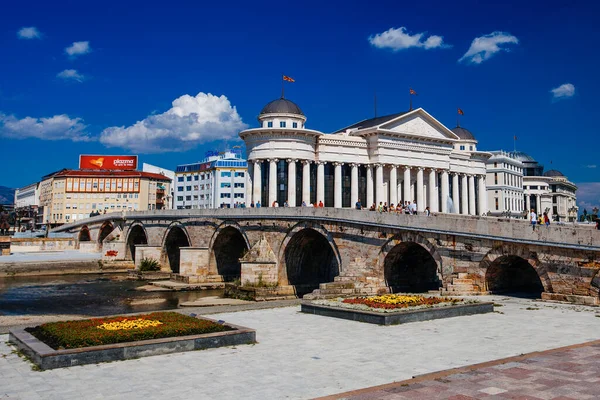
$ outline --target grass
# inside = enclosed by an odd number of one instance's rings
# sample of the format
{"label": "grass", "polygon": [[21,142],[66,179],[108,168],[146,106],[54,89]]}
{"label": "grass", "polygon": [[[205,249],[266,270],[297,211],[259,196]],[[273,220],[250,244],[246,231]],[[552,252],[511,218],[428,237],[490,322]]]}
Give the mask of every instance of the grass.
{"label": "grass", "polygon": [[33,328],[28,328],[27,331],[46,344],[56,350],[78,348],[144,340],[202,334],[232,330],[232,328],[208,320],[196,318],[173,312],[157,312],[148,314],[125,317],[96,318],[84,320],[47,323]]}

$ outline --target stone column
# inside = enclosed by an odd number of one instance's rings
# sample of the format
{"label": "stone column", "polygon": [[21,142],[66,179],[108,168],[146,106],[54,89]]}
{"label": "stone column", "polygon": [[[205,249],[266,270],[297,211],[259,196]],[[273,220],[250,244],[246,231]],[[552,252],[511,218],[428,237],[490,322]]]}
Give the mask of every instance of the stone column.
{"label": "stone column", "polygon": [[302,193],[302,197],[303,203],[304,201],[307,206],[310,204],[310,161],[306,160],[305,160],[301,163],[303,163],[303,172]]}
{"label": "stone column", "polygon": [[253,187],[253,195],[252,197],[255,204],[261,201],[262,195],[261,187],[262,183],[261,170],[262,160],[254,160]]}
{"label": "stone column", "polygon": [[247,164],[246,181],[246,185],[245,202],[247,207],[249,207],[251,202],[253,201],[252,198],[253,191],[252,182],[252,162],[248,160]]}
{"label": "stone column", "polygon": [[531,195],[526,193],[526,209],[528,213],[530,212],[531,208]]}
{"label": "stone column", "polygon": [[[351,206],[358,201],[358,165],[353,163],[352,165],[351,163],[351,198],[350,202]],[[365,199],[360,199],[362,203]],[[363,207],[365,205],[367,205],[363,203]]]}
{"label": "stone column", "polygon": [[466,215],[468,214],[468,207],[469,203],[468,196],[468,180],[467,175],[462,175],[461,183],[462,187],[461,201],[461,214]]}
{"label": "stone column", "polygon": [[397,205],[398,203],[398,195],[397,172],[397,166],[395,165],[391,165],[390,174],[390,182],[389,184],[390,188],[389,201],[390,205],[392,204]]}
{"label": "stone column", "polygon": [[479,211],[478,215],[482,215],[486,213],[487,213],[488,209],[487,202],[487,192],[485,179],[485,175],[481,175],[478,177],[479,191]]}
{"label": "stone column", "polygon": [[536,196],[536,204],[537,210],[536,212],[538,215],[542,213],[544,211],[541,208],[541,195],[539,194],[537,195]]}
{"label": "stone column", "polygon": [[417,168],[417,181],[416,185],[417,197],[416,202],[417,200],[417,210],[420,211],[424,211],[425,207],[424,206],[424,192],[423,169],[424,168],[421,167]]}
{"label": "stone column", "polygon": [[403,195],[403,202],[415,200],[410,197],[412,197],[411,188],[411,171],[410,167],[406,166],[404,170]]}
{"label": "stone column", "polygon": [[334,208],[342,208],[342,163],[334,163]]}
{"label": "stone column", "polygon": [[435,189],[436,185],[436,173],[435,169],[430,169],[429,174],[428,192],[429,196],[429,203],[430,211],[433,212],[437,211],[436,208],[436,199],[437,193]]}
{"label": "stone column", "polygon": [[271,207],[273,203],[277,200],[277,165],[278,159],[270,159],[269,172],[269,203],[265,206]]}
{"label": "stone column", "polygon": [[367,192],[366,207],[372,207],[370,206],[374,203],[373,196],[373,190],[374,192],[373,183],[373,169],[372,165],[367,165]]}
{"label": "stone column", "polygon": [[315,207],[321,200],[324,204],[324,192],[325,188],[324,173],[324,162],[317,162],[317,185]]}
{"label": "stone column", "polygon": [[460,205],[459,184],[459,175],[456,173],[452,173],[453,185],[453,189],[452,198],[453,202],[454,210],[450,210],[451,212],[456,213],[460,213]]}
{"label": "stone column", "polygon": [[449,188],[448,171],[444,169],[441,173],[441,205],[440,209],[442,213],[448,213],[449,211],[447,205],[448,204]]}
{"label": "stone column", "polygon": [[375,201],[377,206],[379,206],[379,203],[384,201],[383,184],[383,165],[381,164],[376,164],[375,167],[376,167],[375,176],[375,190],[376,196]]}
{"label": "stone column", "polygon": [[296,160],[292,159],[288,159],[288,197],[287,199],[289,207],[295,207],[296,205]]}
{"label": "stone column", "polygon": [[472,215],[476,215],[476,211],[475,184],[475,179],[473,175],[469,175],[468,179],[469,183],[469,214]]}

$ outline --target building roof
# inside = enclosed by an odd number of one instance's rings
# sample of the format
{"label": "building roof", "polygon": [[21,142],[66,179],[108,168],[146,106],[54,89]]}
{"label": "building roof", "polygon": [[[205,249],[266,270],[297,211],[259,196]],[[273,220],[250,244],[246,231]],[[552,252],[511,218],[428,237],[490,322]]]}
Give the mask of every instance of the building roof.
{"label": "building roof", "polygon": [[66,168],[62,168],[61,170],[55,171],[49,174],[42,176],[41,181],[45,180],[62,172],[69,170]]}
{"label": "building roof", "polygon": [[563,175],[560,171],[552,169],[545,172],[543,175],[547,177],[564,177],[564,173]]}
{"label": "building roof", "polygon": [[462,127],[458,126],[450,130],[460,138],[460,139],[465,140],[476,140],[473,134],[468,130]]}
{"label": "building roof", "polygon": [[367,119],[361,121],[354,124],[341,129],[333,133],[340,133],[344,132],[349,129],[364,129],[380,125],[399,117],[407,113],[408,112],[401,112],[384,116]]}
{"label": "building roof", "polygon": [[298,105],[291,101],[282,97],[278,99],[272,101],[265,105],[259,115],[268,114],[295,114],[304,116],[304,114]]}
{"label": "building roof", "polygon": [[512,157],[522,162],[528,162],[532,163],[537,161],[532,157],[525,153],[520,151],[514,151],[510,153]]}
{"label": "building roof", "polygon": [[100,170],[64,170],[57,174],[56,177],[63,177],[61,176],[70,177],[122,177],[133,178],[135,177],[152,179],[168,181],[172,180],[165,175],[153,173],[138,171],[122,171]]}

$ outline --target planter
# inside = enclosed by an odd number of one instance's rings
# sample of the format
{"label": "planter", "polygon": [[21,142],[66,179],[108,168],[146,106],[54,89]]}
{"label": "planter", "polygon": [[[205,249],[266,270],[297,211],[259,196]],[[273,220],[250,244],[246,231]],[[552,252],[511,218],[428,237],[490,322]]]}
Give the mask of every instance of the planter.
{"label": "planter", "polygon": [[[255,330],[231,324],[223,324],[234,329],[230,331],[146,340],[63,350],[54,350],[23,329],[14,329],[9,331],[9,342],[13,344],[42,370],[69,367],[73,366],[138,358],[143,357],[227,346],[246,344],[252,344],[256,342]],[[214,322],[218,322],[207,318],[203,318]]]}
{"label": "planter", "polygon": [[303,302],[301,305],[302,312],[311,314],[351,320],[381,325],[393,325],[414,322],[478,314],[493,312],[493,303],[487,302],[451,306],[424,308],[415,310],[408,309],[396,312],[384,312],[358,310],[314,304],[309,302]]}

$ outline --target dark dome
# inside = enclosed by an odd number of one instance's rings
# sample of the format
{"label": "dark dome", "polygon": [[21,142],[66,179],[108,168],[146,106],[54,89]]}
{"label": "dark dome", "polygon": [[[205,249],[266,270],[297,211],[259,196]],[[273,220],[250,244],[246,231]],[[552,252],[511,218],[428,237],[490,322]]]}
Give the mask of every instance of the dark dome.
{"label": "dark dome", "polygon": [[514,151],[509,154],[518,161],[525,162],[536,163],[536,160],[532,157],[525,153],[520,151]]}
{"label": "dark dome", "polygon": [[564,176],[560,171],[556,170],[552,169],[554,170],[549,170],[544,173],[543,175],[547,177],[564,177]]}
{"label": "dark dome", "polygon": [[464,128],[458,126],[452,129],[453,134],[454,132],[460,139],[465,140],[476,140],[473,134],[468,130]]}
{"label": "dark dome", "polygon": [[272,114],[270,113],[281,114],[283,113],[288,114],[296,114],[304,116],[302,110],[293,102],[284,98],[279,98],[267,104],[262,110],[259,114]]}

